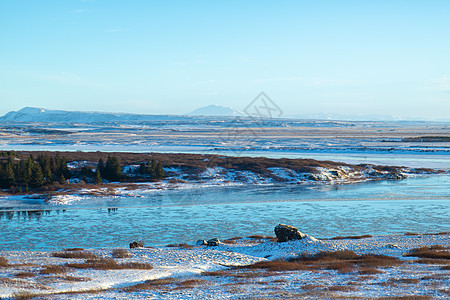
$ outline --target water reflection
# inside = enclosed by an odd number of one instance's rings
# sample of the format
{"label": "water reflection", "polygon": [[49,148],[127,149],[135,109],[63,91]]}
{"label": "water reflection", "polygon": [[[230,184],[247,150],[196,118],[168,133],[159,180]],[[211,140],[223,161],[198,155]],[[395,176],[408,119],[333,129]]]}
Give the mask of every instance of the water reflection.
{"label": "water reflection", "polygon": [[[40,221],[42,216],[48,216],[51,214],[51,210],[4,210],[0,211],[0,220],[4,219],[7,220],[12,221],[15,219],[19,221],[36,220]],[[60,210],[57,210],[58,214],[59,214]],[[66,210],[62,210],[63,212]],[[13,217],[16,216],[16,218]]]}

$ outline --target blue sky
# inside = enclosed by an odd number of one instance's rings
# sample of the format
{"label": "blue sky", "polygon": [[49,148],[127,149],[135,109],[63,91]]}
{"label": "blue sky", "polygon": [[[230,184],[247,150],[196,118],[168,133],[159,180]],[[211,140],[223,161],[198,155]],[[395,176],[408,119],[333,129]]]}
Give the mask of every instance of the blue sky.
{"label": "blue sky", "polygon": [[204,105],[215,104],[242,109],[263,90],[283,109],[285,115],[320,113],[351,114],[380,114],[424,118],[450,118],[450,1],[171,1],[102,1],[96,0],[14,1],[0,0],[0,114],[27,106],[72,110],[105,111],[157,114],[184,114]]}

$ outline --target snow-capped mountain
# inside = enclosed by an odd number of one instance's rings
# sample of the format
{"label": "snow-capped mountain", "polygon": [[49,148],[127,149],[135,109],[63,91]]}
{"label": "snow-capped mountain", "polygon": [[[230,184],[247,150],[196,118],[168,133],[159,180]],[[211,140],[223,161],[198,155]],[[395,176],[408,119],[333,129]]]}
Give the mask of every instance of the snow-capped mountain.
{"label": "snow-capped mountain", "polygon": [[194,116],[243,116],[245,115],[241,112],[237,110],[230,107],[221,106],[217,105],[209,105],[197,109],[187,114],[187,115]]}
{"label": "snow-capped mountain", "polygon": [[0,118],[0,121],[30,122],[65,123],[75,122],[76,123],[93,123],[126,122],[147,121],[162,120],[185,119],[190,117],[185,116],[167,115],[147,115],[141,114],[119,113],[97,112],[66,111],[64,110],[53,110],[41,108],[26,107],[18,111],[13,111],[9,112]]}

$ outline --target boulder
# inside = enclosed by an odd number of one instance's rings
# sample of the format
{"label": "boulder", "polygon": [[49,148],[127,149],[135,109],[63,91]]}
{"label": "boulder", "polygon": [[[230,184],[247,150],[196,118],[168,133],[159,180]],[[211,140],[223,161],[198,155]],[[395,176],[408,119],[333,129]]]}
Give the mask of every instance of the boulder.
{"label": "boulder", "polygon": [[136,241],[135,241],[129,244],[130,248],[130,249],[135,248],[141,248],[145,246],[141,243]]}
{"label": "boulder", "polygon": [[279,224],[274,229],[278,242],[286,242],[292,240],[298,240],[302,239],[306,237],[306,235],[298,231],[298,229],[294,227],[289,225]]}
{"label": "boulder", "polygon": [[207,241],[207,246],[218,246],[220,244],[220,240],[217,238],[213,238],[208,240]]}
{"label": "boulder", "polygon": [[197,240],[196,245],[200,246],[203,245],[207,245],[207,241],[203,240]]}

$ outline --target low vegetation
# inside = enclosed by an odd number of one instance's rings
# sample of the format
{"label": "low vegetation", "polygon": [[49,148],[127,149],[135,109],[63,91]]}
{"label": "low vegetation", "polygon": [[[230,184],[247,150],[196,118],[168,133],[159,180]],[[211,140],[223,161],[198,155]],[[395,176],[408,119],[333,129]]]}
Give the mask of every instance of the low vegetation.
{"label": "low vegetation", "polygon": [[450,252],[447,247],[442,246],[438,245],[432,245],[434,246],[422,247],[413,249],[406,254],[405,256],[410,257],[415,257],[427,259],[436,259],[449,260],[450,258]]}
{"label": "low vegetation", "polygon": [[128,251],[124,249],[114,249],[112,252],[112,257],[117,258],[127,258],[133,255]]}
{"label": "low vegetation", "polygon": [[0,267],[5,267],[9,266],[9,263],[7,259],[3,257],[0,256]]}
{"label": "low vegetation", "polygon": [[80,251],[76,250],[78,251],[68,251],[58,252],[52,253],[52,256],[55,257],[70,259],[93,259],[98,258],[96,255],[90,252],[84,251]]}
{"label": "low vegetation", "polygon": [[272,271],[283,271],[306,270],[315,270],[324,269],[335,270],[341,273],[347,273],[356,272],[370,274],[368,273],[374,274],[379,272],[375,269],[380,267],[384,268],[396,266],[402,263],[399,259],[390,256],[370,254],[362,255],[358,255],[354,252],[349,250],[344,251],[328,252],[323,252],[313,255],[301,255],[295,258],[290,259],[286,261],[263,261],[250,265],[238,268],[255,269],[264,269]]}
{"label": "low vegetation", "polygon": [[89,259],[82,263],[67,263],[66,266],[71,268],[80,269],[86,269],[107,270],[133,269],[151,270],[153,268],[150,264],[146,263],[129,262],[118,264],[114,259],[106,258],[100,258],[96,259]]}

